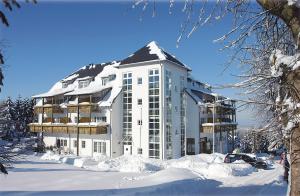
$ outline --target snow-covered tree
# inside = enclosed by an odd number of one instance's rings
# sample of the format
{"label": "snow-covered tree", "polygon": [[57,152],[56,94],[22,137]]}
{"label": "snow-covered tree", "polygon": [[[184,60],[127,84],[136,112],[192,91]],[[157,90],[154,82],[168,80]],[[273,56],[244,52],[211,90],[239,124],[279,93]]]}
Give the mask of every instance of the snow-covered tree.
{"label": "snow-covered tree", "polygon": [[14,109],[14,104],[10,97],[7,100],[1,103],[0,114],[0,123],[1,129],[6,136],[9,137],[13,137],[14,133],[14,129],[15,129],[13,117]]}
{"label": "snow-covered tree", "polygon": [[34,115],[33,114],[33,104],[34,106],[33,100],[29,99],[23,99],[19,96],[16,101],[13,102],[9,97],[4,103],[3,101],[1,105],[0,106],[0,126],[2,131],[6,133],[7,137],[11,138],[15,137],[19,137],[23,136],[29,132],[29,129],[27,125],[32,121]]}

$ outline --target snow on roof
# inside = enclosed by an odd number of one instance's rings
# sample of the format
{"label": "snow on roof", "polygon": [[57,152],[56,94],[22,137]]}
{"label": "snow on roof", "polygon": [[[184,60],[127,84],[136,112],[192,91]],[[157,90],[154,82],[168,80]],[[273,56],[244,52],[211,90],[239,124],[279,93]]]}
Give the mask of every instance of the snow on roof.
{"label": "snow on roof", "polygon": [[57,82],[48,92],[32,96],[33,98],[50,97],[60,95],[62,95],[66,93],[70,92],[74,90],[74,85],[70,85],[66,88],[62,88],[62,82]]}
{"label": "snow on roof", "polygon": [[102,100],[98,102],[99,106],[103,107],[107,107],[111,106],[111,105],[114,101],[117,96],[118,96],[122,89],[122,87],[116,87],[112,89]]}
{"label": "snow on roof", "polygon": [[181,66],[187,68],[185,69],[191,70],[190,68],[178,60],[173,56],[165,51],[159,46],[157,42],[153,41],[141,48],[128,57],[121,61],[120,65],[130,64],[156,60],[167,60],[177,64]]}
{"label": "snow on roof", "polygon": [[[101,64],[92,64],[88,66],[85,66],[80,69],[74,73],[68,76],[64,79],[56,83],[48,92],[32,96],[34,97],[32,98],[45,97],[49,97],[66,94],[67,95],[75,95],[92,94],[104,90],[105,88],[112,87],[113,82],[112,81],[111,86],[104,86],[106,87],[101,86],[101,77],[107,76],[110,74],[116,73],[117,68],[114,67],[120,64],[120,62],[114,61],[112,62]],[[91,79],[91,78],[95,79],[91,82],[89,86],[85,88],[78,88],[78,81],[81,80]],[[69,84],[66,89],[61,86],[63,82],[68,82]]]}
{"label": "snow on roof", "polygon": [[161,49],[162,48],[158,47],[157,43],[154,41],[150,42],[147,46],[148,47],[150,51],[149,50],[149,54],[154,54],[161,60],[166,60],[166,56],[165,55]]}
{"label": "snow on roof", "polygon": [[196,101],[198,105],[203,105],[204,103],[202,99],[198,96],[193,93],[192,93],[191,89],[185,89],[186,93],[190,95],[193,99],[194,101],[195,99],[195,103]]}
{"label": "snow on roof", "polygon": [[71,75],[62,80],[62,82],[66,82],[74,79],[80,76],[78,75],[80,74],[74,74],[72,75]]}

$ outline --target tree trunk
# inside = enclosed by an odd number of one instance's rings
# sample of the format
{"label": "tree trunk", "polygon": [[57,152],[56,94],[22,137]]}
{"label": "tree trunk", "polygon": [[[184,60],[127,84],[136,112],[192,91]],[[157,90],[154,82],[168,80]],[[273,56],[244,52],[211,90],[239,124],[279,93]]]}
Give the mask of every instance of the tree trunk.
{"label": "tree trunk", "polygon": [[300,43],[300,38],[299,34],[300,30],[300,16],[299,11],[300,13],[300,8],[296,7],[296,5],[288,5],[288,1],[286,0],[256,0],[259,5],[264,9],[266,10],[270,10],[269,13],[282,19],[287,26],[288,26],[292,33],[295,43]]}
{"label": "tree trunk", "polygon": [[298,127],[294,128],[292,132],[290,141],[291,143],[291,153],[290,151],[291,157],[290,156],[291,163],[291,175],[291,180],[290,185],[291,183],[290,192],[290,196],[299,196],[300,194],[300,128],[298,123]]}

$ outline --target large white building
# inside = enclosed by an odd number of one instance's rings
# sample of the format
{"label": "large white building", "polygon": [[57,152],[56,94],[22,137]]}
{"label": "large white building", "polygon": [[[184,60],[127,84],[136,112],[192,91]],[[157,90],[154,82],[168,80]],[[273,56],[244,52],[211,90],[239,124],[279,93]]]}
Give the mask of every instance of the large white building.
{"label": "large white building", "polygon": [[123,60],[100,64],[91,64],[82,68],[58,82],[46,93],[33,96],[36,100],[35,111],[35,121],[29,125],[32,132],[40,132],[46,147],[58,147],[67,153],[72,153],[83,156],[96,156],[102,154],[113,157],[125,154],[139,154],[145,157],[164,159],[177,158],[188,154],[209,153],[213,151],[224,153],[232,150],[232,144],[231,139],[236,127],[235,108],[234,101],[212,93],[209,85],[199,82],[191,77],[191,69],[163,50],[155,42],[151,42]]}

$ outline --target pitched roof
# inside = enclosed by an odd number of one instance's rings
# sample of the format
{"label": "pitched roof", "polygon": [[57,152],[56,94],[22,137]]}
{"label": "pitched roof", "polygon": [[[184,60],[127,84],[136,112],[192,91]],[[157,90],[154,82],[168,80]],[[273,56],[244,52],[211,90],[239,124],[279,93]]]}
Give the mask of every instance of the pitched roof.
{"label": "pitched roof", "polygon": [[87,66],[82,67],[82,68],[75,72],[71,74],[62,80],[62,82],[64,82],[68,81],[69,83],[73,83],[76,79],[89,77],[93,78],[99,74],[100,73],[101,73],[105,66],[113,64],[117,62],[115,61],[111,62],[98,64],[91,64]]}
{"label": "pitched roof", "polygon": [[121,61],[120,65],[136,63],[149,61],[154,60],[168,60],[177,64],[188,69],[190,69],[185,65],[173,56],[165,51],[154,41],[153,41],[141,48],[135,52],[127,58]]}

